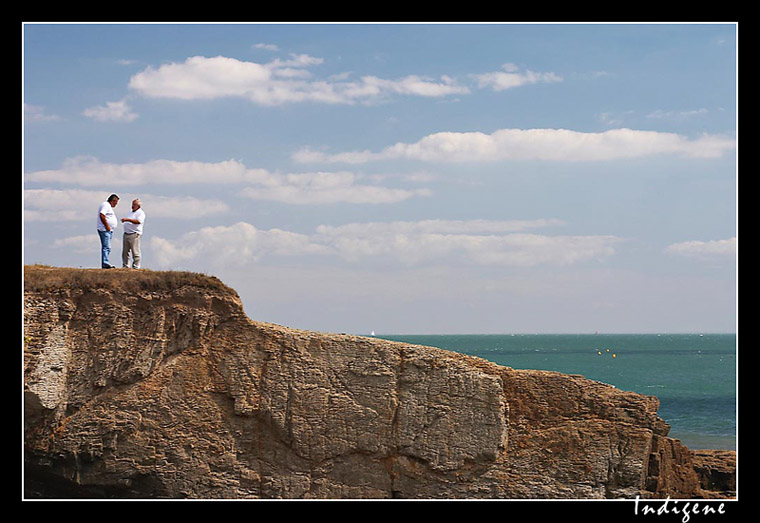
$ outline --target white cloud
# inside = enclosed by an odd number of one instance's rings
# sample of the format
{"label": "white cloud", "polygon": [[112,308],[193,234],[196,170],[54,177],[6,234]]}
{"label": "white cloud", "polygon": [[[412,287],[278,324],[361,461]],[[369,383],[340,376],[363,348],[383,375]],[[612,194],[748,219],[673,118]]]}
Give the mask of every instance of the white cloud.
{"label": "white cloud", "polygon": [[437,179],[439,177],[433,173],[422,171],[416,171],[418,172],[400,173],[386,173],[364,174],[363,177],[364,178],[379,182],[390,179],[397,179],[405,182],[418,184],[431,182]]}
{"label": "white cloud", "polygon": [[328,81],[329,80],[334,82],[345,81],[349,79],[352,73],[350,72],[344,72],[340,73],[334,74],[328,77]]}
{"label": "white cloud", "polygon": [[263,49],[269,51],[276,51],[279,49],[277,45],[273,44],[262,43],[252,44],[252,49]]}
{"label": "white cloud", "polygon": [[23,105],[24,117],[25,121],[34,121],[38,122],[49,121],[55,121],[60,120],[60,117],[56,115],[47,114],[45,108],[40,106],[32,105],[24,103]]}
{"label": "white cloud", "polygon": [[[154,217],[188,220],[202,218],[213,215],[222,214],[229,211],[229,206],[225,203],[221,201],[212,199],[204,199],[187,196],[181,196],[177,195],[169,197],[148,194],[143,196],[136,195],[141,200],[142,208]],[[131,196],[128,201],[131,202]]]}
{"label": "white cloud", "polygon": [[292,154],[292,159],[299,163],[333,163],[356,164],[361,164],[390,157],[390,155],[379,153],[374,153],[368,150],[329,154],[325,152],[314,150],[309,147],[305,147]]}
{"label": "white cloud", "polygon": [[603,112],[598,115],[598,120],[605,125],[609,127],[622,127],[624,126],[623,122],[634,114],[634,111],[628,110],[627,111],[617,112],[614,113],[610,112]]}
{"label": "white cloud", "polygon": [[435,220],[383,222],[355,223],[338,226],[321,225],[316,228],[317,234],[336,237],[342,236],[361,237],[381,237],[389,234],[394,235],[400,234],[409,235],[438,234],[485,234],[508,233],[522,231],[529,229],[565,225],[562,221],[554,219],[522,220],[444,220],[435,219]]}
{"label": "white cloud", "polygon": [[687,118],[706,114],[708,113],[707,109],[702,108],[700,109],[681,111],[667,111],[659,109],[651,112],[645,116],[651,119],[672,119]]}
{"label": "white cloud", "polygon": [[[25,222],[61,222],[94,220],[97,206],[108,197],[109,193],[76,189],[64,190],[42,189],[25,189],[23,193],[24,206],[23,215]],[[117,216],[128,214],[131,201],[136,198],[140,199],[143,208],[151,218],[170,218],[195,219],[227,212],[229,209],[226,203],[216,200],[181,196],[166,197],[149,194],[123,193],[116,209]]]}
{"label": "white cloud", "polygon": [[272,255],[282,256],[329,255],[351,263],[377,263],[406,266],[428,265],[433,266],[452,264],[511,266],[529,267],[541,264],[562,265],[607,258],[615,253],[615,246],[622,240],[613,236],[551,236],[519,232],[528,229],[561,224],[557,220],[515,221],[457,221],[429,220],[418,222],[358,223],[339,226],[320,226],[310,235],[273,229],[268,231],[257,230],[255,226],[242,222],[230,227],[211,227],[187,234],[175,240],[154,237],[152,245],[161,265],[170,267],[198,259],[210,259],[217,264],[236,264],[259,261],[264,257]]}
{"label": "white cloud", "polygon": [[440,82],[436,82],[428,78],[421,77],[416,75],[412,75],[396,80],[386,80],[371,76],[362,77],[362,83],[355,88],[358,91],[364,90],[374,96],[380,96],[386,93],[392,93],[404,95],[414,95],[426,97],[437,97],[446,96],[452,94],[463,94],[469,92],[467,88],[456,85],[452,79],[446,76],[442,77]]}
{"label": "white cloud", "polygon": [[130,78],[129,87],[144,96],[151,97],[167,97],[191,100],[232,96],[246,96],[253,89],[260,88],[270,80],[271,74],[268,68],[259,64],[241,61],[220,56],[209,58],[197,56],[188,58],[184,63],[164,64],[157,68],[149,67]]}
{"label": "white cloud", "polygon": [[306,67],[323,64],[324,60],[321,58],[313,57],[306,54],[292,54],[290,60],[284,60],[276,59],[268,64],[266,66],[273,70],[284,67],[288,68],[293,67]]}
{"label": "white cloud", "polygon": [[32,172],[25,175],[26,181],[87,186],[102,186],[106,183],[115,188],[161,183],[168,184],[232,184],[243,185],[238,194],[251,199],[276,201],[293,204],[328,204],[341,202],[359,204],[381,204],[394,203],[418,196],[428,196],[431,192],[425,188],[406,189],[385,187],[380,185],[359,183],[360,176],[348,171],[295,173],[282,174],[260,169],[247,168],[242,162],[231,160],[213,163],[192,161],[184,162],[165,160],[155,160],[143,163],[117,164],[102,162],[92,157],[74,157],[66,160],[61,169]]}
{"label": "white cloud", "polygon": [[708,259],[723,258],[731,257],[736,255],[737,242],[735,237],[729,239],[710,241],[690,241],[673,244],[666,248],[666,252],[677,255],[694,258]]}
{"label": "white cloud", "polygon": [[125,100],[114,102],[106,102],[106,106],[97,106],[89,108],[83,111],[83,115],[96,121],[105,122],[111,121],[116,122],[133,122],[138,116],[126,102]]}
{"label": "white cloud", "polygon": [[87,156],[81,156],[66,159],[60,169],[30,172],[25,175],[26,181],[37,182],[49,182],[87,186],[101,186],[105,184],[116,187],[134,186],[150,183],[183,184],[192,183],[243,183],[250,177],[256,175],[256,170],[247,169],[242,163],[236,160],[223,161],[214,163],[190,161],[185,162],[166,160],[154,160],[143,163],[130,163],[118,164],[103,162],[96,158]]}
{"label": "white cloud", "polygon": [[23,216],[25,222],[63,222],[80,220],[91,217],[93,221],[98,204],[109,196],[99,191],[70,190],[24,189],[23,194],[23,201],[24,205]]}
{"label": "white cloud", "polygon": [[78,253],[91,253],[98,252],[100,247],[100,241],[98,235],[93,233],[93,234],[62,238],[54,240],[52,247],[57,249],[60,248],[64,248],[71,252]]}
{"label": "white cloud", "polygon": [[296,233],[274,229],[266,231],[258,229],[254,226],[244,222],[240,222],[230,226],[207,227],[184,235],[173,241],[154,236],[150,241],[157,263],[161,266],[175,266],[190,260],[201,259],[224,265],[239,266],[258,261],[265,255],[292,256],[311,254],[324,254],[328,251],[324,246],[312,243],[308,236]]}
{"label": "white cloud", "polygon": [[415,196],[426,196],[431,193],[426,189],[416,189],[412,190],[357,184],[357,176],[350,172],[316,172],[314,173],[286,174],[270,174],[260,177],[257,184],[245,188],[240,192],[243,196],[254,199],[276,201],[294,204],[326,204],[343,202],[356,204],[391,203],[399,202]]}
{"label": "white cloud", "polygon": [[476,80],[480,88],[484,88],[489,87],[495,91],[501,91],[530,84],[543,83],[555,83],[564,81],[560,76],[552,72],[544,73],[539,73],[528,70],[520,72],[518,67],[513,64],[504,64],[501,71],[492,72],[481,74],[473,75]]}
{"label": "white cloud", "polygon": [[561,129],[502,129],[489,134],[478,132],[439,132],[424,137],[416,143],[398,143],[379,152],[359,151],[330,154],[305,148],[295,153],[292,158],[297,162],[346,163],[358,164],[376,160],[405,158],[433,162],[492,162],[508,160],[585,161],[601,161],[641,157],[665,154],[676,154],[696,158],[714,158],[735,147],[735,139],[714,135],[703,135],[693,140],[674,133],[634,130],[622,128],[599,132],[584,132]]}
{"label": "white cloud", "polygon": [[332,246],[341,258],[351,261],[374,259],[391,259],[407,265],[415,265],[421,263],[437,263],[445,260],[483,265],[529,266],[546,263],[562,265],[595,258],[611,256],[614,252],[613,245],[620,240],[611,236],[549,236],[519,232],[528,229],[559,225],[563,223],[555,220],[515,221],[496,221],[478,220],[464,221],[429,220],[418,222],[403,222],[352,224],[337,227],[321,226],[317,228],[317,237],[320,242]]}
{"label": "white cloud", "polygon": [[188,100],[240,97],[262,105],[274,105],[307,101],[336,104],[348,104],[376,101],[393,94],[439,97],[451,94],[469,92],[466,87],[456,85],[449,77],[443,77],[438,81],[414,75],[394,80],[381,79],[373,76],[365,76],[359,81],[344,81],[334,75],[329,80],[308,80],[309,75],[305,68],[321,64],[322,59],[302,54],[293,56],[288,60],[274,60],[266,65],[219,56],[209,58],[200,56],[189,57],[182,63],[172,63],[146,69],[130,78],[129,87],[143,96],[173,98]]}

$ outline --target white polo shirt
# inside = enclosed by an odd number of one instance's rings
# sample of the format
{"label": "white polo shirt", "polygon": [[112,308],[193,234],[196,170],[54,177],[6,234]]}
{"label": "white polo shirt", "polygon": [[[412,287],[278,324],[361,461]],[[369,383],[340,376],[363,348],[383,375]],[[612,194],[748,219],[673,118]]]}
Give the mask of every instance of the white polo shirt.
{"label": "white polo shirt", "polygon": [[138,220],[141,223],[137,224],[127,221],[123,222],[124,230],[125,234],[130,234],[135,233],[142,234],[144,221],[145,221],[145,212],[140,208],[135,211],[130,212],[125,218]]}
{"label": "white polo shirt", "polygon": [[107,230],[100,217],[102,213],[106,218],[106,220],[112,230],[116,229],[117,225],[117,218],[115,212],[113,208],[108,201],[106,201],[101,203],[98,210],[97,219],[97,230],[101,231],[105,231]]}

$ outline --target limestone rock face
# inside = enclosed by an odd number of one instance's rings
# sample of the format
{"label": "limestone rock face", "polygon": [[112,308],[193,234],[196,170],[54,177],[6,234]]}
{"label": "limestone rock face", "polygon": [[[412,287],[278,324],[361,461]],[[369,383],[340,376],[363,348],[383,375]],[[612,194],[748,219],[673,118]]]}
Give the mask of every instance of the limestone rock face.
{"label": "limestone rock face", "polygon": [[[669,428],[657,415],[658,400],[583,378],[551,372],[517,370],[444,350],[370,338],[303,331],[249,320],[236,293],[211,277],[119,270],[103,271],[26,267],[24,305],[25,490],[28,497],[149,498],[586,498],[719,497],[725,483],[710,491],[710,474],[698,473],[692,451],[666,436]],[[720,468],[716,457],[710,470]]]}
{"label": "limestone rock face", "polygon": [[736,453],[732,451],[718,450],[696,450],[694,453],[694,467],[698,474],[702,488],[709,491],[717,498],[731,498],[735,497],[736,489]]}

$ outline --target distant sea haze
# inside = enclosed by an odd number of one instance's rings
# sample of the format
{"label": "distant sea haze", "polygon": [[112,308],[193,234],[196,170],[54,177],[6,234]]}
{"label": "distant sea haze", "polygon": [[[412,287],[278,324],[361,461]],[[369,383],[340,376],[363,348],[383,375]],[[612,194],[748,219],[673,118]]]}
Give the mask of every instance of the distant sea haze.
{"label": "distant sea haze", "polygon": [[613,385],[619,389],[657,396],[661,402],[659,414],[671,427],[669,436],[680,440],[691,449],[715,449],[736,450],[737,406],[737,339],[735,334],[632,334],[558,335],[377,335],[385,339],[437,347],[483,358],[498,364],[518,369],[550,370],[570,374],[579,374],[591,379]]}

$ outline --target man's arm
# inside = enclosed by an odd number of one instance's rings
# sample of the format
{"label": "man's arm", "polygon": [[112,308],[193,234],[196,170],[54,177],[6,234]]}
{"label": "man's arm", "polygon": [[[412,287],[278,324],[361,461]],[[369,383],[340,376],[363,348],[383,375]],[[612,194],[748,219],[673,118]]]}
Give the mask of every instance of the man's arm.
{"label": "man's arm", "polygon": [[141,223],[140,220],[136,219],[126,218],[122,218],[122,223],[126,222],[130,222],[137,225]]}
{"label": "man's arm", "polygon": [[103,223],[107,231],[110,231],[111,229],[104,214],[100,213],[99,215],[102,223]]}

